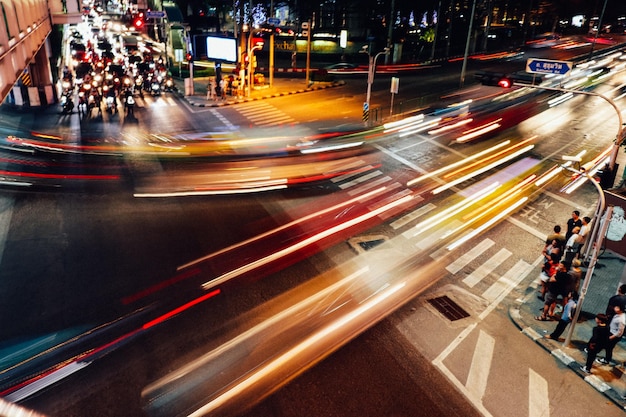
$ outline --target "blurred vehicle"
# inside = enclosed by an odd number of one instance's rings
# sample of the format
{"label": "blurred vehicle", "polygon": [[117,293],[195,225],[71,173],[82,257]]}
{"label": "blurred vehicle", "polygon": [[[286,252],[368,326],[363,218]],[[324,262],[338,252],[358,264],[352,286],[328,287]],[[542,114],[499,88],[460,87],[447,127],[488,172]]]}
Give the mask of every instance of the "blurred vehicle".
{"label": "blurred vehicle", "polygon": [[324,67],[327,71],[336,70],[353,70],[359,68],[359,66],[353,63],[341,62],[342,63],[337,63],[329,65]]}

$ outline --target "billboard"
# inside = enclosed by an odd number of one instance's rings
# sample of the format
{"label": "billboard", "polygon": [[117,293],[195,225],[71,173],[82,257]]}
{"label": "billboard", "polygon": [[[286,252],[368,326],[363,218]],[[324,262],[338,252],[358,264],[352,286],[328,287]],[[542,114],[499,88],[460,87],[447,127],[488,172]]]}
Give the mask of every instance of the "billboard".
{"label": "billboard", "polygon": [[237,62],[237,43],[235,38],[227,38],[223,37],[207,36],[206,41],[207,60],[217,60],[234,63]]}

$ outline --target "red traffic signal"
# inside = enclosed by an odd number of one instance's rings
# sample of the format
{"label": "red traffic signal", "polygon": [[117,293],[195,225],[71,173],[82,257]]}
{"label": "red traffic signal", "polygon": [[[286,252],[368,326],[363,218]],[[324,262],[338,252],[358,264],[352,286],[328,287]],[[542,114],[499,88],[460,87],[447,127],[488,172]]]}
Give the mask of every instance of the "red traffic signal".
{"label": "red traffic signal", "polygon": [[193,60],[193,55],[190,53],[186,53],[186,61],[188,62],[192,62]]}
{"label": "red traffic signal", "polygon": [[504,77],[498,80],[498,86],[504,88],[509,88],[511,87],[513,83],[512,83],[511,79]]}
{"label": "red traffic signal", "polygon": [[145,23],[145,16],[143,12],[138,12],[140,13],[135,14],[133,18],[133,26],[137,29],[142,29]]}
{"label": "red traffic signal", "polygon": [[253,47],[258,47],[259,49],[263,47],[264,43],[264,39],[259,37],[253,37],[252,41]]}

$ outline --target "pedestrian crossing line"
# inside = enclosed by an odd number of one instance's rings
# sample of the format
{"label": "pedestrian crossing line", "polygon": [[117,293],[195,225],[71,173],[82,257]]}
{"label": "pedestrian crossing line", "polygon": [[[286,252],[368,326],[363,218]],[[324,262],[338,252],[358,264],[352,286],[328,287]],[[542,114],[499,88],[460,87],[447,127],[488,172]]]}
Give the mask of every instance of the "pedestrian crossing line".
{"label": "pedestrian crossing line", "polygon": [[463,280],[463,281],[468,287],[472,288],[487,276],[506,260],[513,253],[506,249],[507,248],[502,248],[494,255],[491,258],[481,265]]}
{"label": "pedestrian crossing line", "polygon": [[346,189],[358,184],[368,181],[373,178],[377,177],[384,174],[379,170],[377,170],[364,175],[362,175],[349,182],[339,185],[339,188],[344,189]]}
{"label": "pedestrian crossing line", "polygon": [[233,128],[235,127],[231,122],[218,111],[215,109],[211,109],[210,111],[213,116],[217,119],[221,121],[224,125],[228,127]]}
{"label": "pedestrian crossing line", "polygon": [[[437,206],[431,203],[429,203],[423,206],[422,206],[408,214],[391,223],[391,227],[396,230],[406,225],[424,215],[435,209]],[[407,238],[411,238],[414,234],[413,230],[409,230],[402,233],[403,237]]]}
{"label": "pedestrian crossing line", "polygon": [[488,249],[496,243],[490,239],[485,239],[478,244],[458,258],[451,264],[445,267],[450,273],[455,274],[477,257],[479,256]]}
{"label": "pedestrian crossing line", "polygon": [[527,275],[530,270],[533,266],[525,261],[520,259],[514,266],[514,267],[510,269],[483,293],[482,297],[488,301],[492,302],[499,298],[502,294],[506,293],[511,289],[516,287]]}
{"label": "pedestrian crossing line", "polygon": [[391,178],[389,176],[385,176],[374,181],[370,181],[355,189],[348,191],[348,195],[353,196],[357,194],[359,194],[370,189],[381,186],[386,183],[391,181]]}
{"label": "pedestrian crossing line", "polygon": [[535,416],[550,417],[550,404],[548,394],[548,384],[545,379],[531,368],[529,368],[529,409],[528,416]]}
{"label": "pedestrian crossing line", "polygon": [[[413,245],[417,248],[423,250],[430,248],[435,244],[441,240],[442,236],[445,236],[446,231],[436,230],[432,229],[426,234],[420,234],[421,239]],[[441,249],[430,254],[430,257],[433,259],[438,260],[450,253],[445,247]],[[458,220],[454,220],[447,226],[451,228],[455,228],[461,225],[461,222]],[[414,239],[413,234],[409,235]]]}
{"label": "pedestrian crossing line", "polygon": [[[350,173],[331,178],[331,182],[336,184],[345,181],[350,178],[357,177],[361,173],[354,174],[356,173]],[[362,160],[356,160],[348,164],[342,166],[345,170],[349,170],[353,168],[359,168],[363,162]],[[365,169],[371,169],[374,167],[370,165],[363,167]]]}
{"label": "pedestrian crossing line", "polygon": [[264,118],[257,121],[251,119],[254,123],[261,126],[270,125],[282,124],[295,121],[294,119],[289,116],[285,115],[281,115],[270,119],[268,118]]}
{"label": "pedestrian crossing line", "polygon": [[[367,209],[371,211],[375,211],[380,208],[402,199],[407,196],[411,196],[411,191],[405,188],[398,182],[394,182],[387,188],[390,190],[398,189],[395,193],[375,202],[372,204],[367,206]],[[382,212],[378,217],[384,220],[389,216],[394,215],[387,212]]]}
{"label": "pedestrian crossing line", "polygon": [[474,352],[465,386],[474,400],[481,402],[486,390],[490,370],[493,357],[495,343],[495,339],[481,329],[478,338]]}
{"label": "pedestrian crossing line", "polygon": [[247,106],[238,108],[238,110],[240,113],[245,115],[259,113],[268,111],[268,109],[272,109],[276,110],[276,108],[266,103],[262,102],[258,102],[255,104],[251,104]]}

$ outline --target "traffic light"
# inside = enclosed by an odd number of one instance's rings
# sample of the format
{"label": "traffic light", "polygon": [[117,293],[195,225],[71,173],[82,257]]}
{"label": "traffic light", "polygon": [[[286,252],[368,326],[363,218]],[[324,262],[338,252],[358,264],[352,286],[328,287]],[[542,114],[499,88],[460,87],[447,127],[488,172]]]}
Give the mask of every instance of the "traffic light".
{"label": "traffic light", "polygon": [[133,19],[133,26],[138,30],[139,30],[143,29],[145,22],[144,18],[145,20],[144,13],[142,12],[138,12]]}
{"label": "traffic light", "polygon": [[193,62],[193,55],[190,53],[186,53],[186,61],[189,63]]}
{"label": "traffic light", "polygon": [[264,39],[260,37],[253,37],[252,40],[252,47],[256,47],[261,50],[264,44]]}
{"label": "traffic light", "polygon": [[498,80],[498,86],[504,88],[509,88],[513,85],[512,80],[506,77],[503,77]]}

